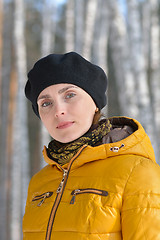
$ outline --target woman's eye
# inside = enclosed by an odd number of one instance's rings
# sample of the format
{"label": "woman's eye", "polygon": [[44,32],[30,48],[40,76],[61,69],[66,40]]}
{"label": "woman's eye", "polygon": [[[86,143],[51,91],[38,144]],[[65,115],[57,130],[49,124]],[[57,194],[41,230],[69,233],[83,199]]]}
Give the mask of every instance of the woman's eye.
{"label": "woman's eye", "polygon": [[52,104],[50,103],[52,102],[45,102],[41,104],[42,107],[46,107]]}
{"label": "woman's eye", "polygon": [[68,99],[73,97],[77,94],[73,93],[68,93],[65,98]]}

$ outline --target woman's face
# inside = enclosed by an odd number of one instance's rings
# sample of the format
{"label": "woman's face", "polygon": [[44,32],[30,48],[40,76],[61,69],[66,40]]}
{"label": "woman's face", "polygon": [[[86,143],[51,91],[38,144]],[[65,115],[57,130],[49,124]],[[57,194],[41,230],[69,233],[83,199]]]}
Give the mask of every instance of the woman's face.
{"label": "woman's face", "polygon": [[93,118],[96,110],[96,106],[94,102],[88,93],[87,93],[82,89],[74,85],[70,84],[55,84],[57,85],[52,85],[44,89],[40,94],[37,101],[40,117],[44,125],[48,131],[51,136],[56,140],[60,142],[65,143],[70,142],[78,138],[88,131],[92,124]]}

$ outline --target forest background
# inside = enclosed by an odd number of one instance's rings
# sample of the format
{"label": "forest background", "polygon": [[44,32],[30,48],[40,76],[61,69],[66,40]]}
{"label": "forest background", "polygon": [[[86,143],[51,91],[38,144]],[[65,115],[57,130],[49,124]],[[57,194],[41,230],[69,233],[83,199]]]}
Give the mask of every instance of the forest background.
{"label": "forest background", "polygon": [[107,116],[125,115],[139,120],[149,135],[155,151],[157,161],[160,165],[160,49],[160,0],[70,0],[66,1],[44,0],[0,0],[0,122],[0,133],[1,137],[0,150],[0,240],[22,240],[22,222],[27,194],[28,183],[32,175],[45,165],[41,155],[43,144],[47,145],[49,138],[37,117],[33,114],[31,106],[24,97],[24,86],[27,79],[27,73],[38,59],[50,53],[64,53],[70,51],[76,51],[92,62],[101,66],[107,74],[109,81],[109,85],[107,94],[108,104],[104,111]]}

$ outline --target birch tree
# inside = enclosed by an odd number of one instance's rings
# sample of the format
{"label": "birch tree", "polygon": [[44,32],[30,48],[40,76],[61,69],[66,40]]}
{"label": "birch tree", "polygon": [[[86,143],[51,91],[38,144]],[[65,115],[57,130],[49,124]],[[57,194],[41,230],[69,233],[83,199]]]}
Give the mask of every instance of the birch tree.
{"label": "birch tree", "polygon": [[[41,56],[43,57],[49,54],[54,50],[55,40],[55,34],[56,22],[55,18],[56,12],[56,7],[54,3],[50,0],[44,0],[43,3],[42,22],[42,33],[41,52]],[[47,130],[46,129],[41,122],[41,135],[40,137],[41,141],[40,148],[40,152],[43,152],[42,151],[44,145],[46,145],[49,143],[50,137]],[[45,163],[42,157],[41,162],[41,167],[43,167]],[[42,153],[41,153],[41,157],[42,155]]]}
{"label": "birch tree", "polygon": [[[126,116],[127,110],[127,105],[125,83],[125,73],[126,75],[124,63],[125,57],[126,40],[126,29],[124,20],[121,14],[119,9],[118,2],[115,0],[113,1],[109,1],[108,3],[109,13],[109,20],[110,27],[109,38],[109,44],[110,52],[114,66],[113,67],[116,80],[116,83],[118,91],[117,93],[118,95],[118,102],[120,103],[121,113]],[[113,93],[116,94],[116,93],[117,92]]]}
{"label": "birch tree", "polygon": [[[153,104],[154,116],[156,128],[156,134],[154,137],[159,144],[160,147],[160,32],[159,17],[158,13],[159,5],[158,0],[152,0],[148,3],[150,4],[150,8],[149,8],[151,12],[150,15],[150,35],[151,33],[150,40],[150,50],[151,48],[150,55],[150,73],[152,96]],[[159,156],[160,158],[160,155],[158,149],[156,154],[157,158],[157,161],[159,158],[159,164],[160,162]]]}
{"label": "birch tree", "polygon": [[14,37],[15,55],[17,78],[17,82],[18,86],[16,100],[16,108],[14,113],[13,124],[13,151],[11,175],[11,195],[10,199],[11,199],[10,205],[11,213],[11,221],[10,225],[11,229],[10,238],[12,240],[19,240],[22,238],[21,233],[21,227],[22,217],[24,213],[24,209],[27,196],[27,192],[29,180],[29,165],[28,167],[29,159],[28,139],[27,120],[27,108],[26,101],[24,97],[24,87],[26,80],[26,54],[24,34],[24,4],[22,0],[14,0]]}
{"label": "birch tree", "polygon": [[99,2],[97,8],[96,15],[95,28],[93,42],[93,61],[96,62],[94,63],[99,65],[105,70],[103,71],[107,72],[107,53],[108,41],[109,23],[108,3],[108,2],[104,0],[99,0]]}
{"label": "birch tree", "polygon": [[82,54],[87,60],[91,60],[91,50],[93,38],[94,33],[94,29],[96,16],[96,12],[98,4],[98,1],[96,0],[88,0],[87,3],[86,15],[85,28],[84,44],[83,47],[83,54]]}
{"label": "birch tree", "polygon": [[0,201],[1,205],[0,206],[0,227],[1,237],[2,239],[6,239],[7,223],[7,203],[6,184],[6,164],[5,160],[6,160],[4,152],[5,152],[4,148],[5,146],[4,141],[6,135],[4,129],[2,131],[3,126],[2,125],[3,122],[1,117],[3,113],[2,110],[2,61],[3,43],[3,1],[0,1],[0,137],[1,135],[0,140],[3,141],[3,144],[1,141],[0,145],[0,153],[1,151],[0,158]]}
{"label": "birch tree", "polygon": [[0,10],[5,11],[5,15],[2,11],[2,15],[3,21],[2,20],[1,25],[3,23],[2,28],[3,32],[2,41],[3,39],[2,46],[2,52],[6,54],[1,55],[2,59],[2,64],[0,69],[0,73],[2,78],[1,87],[2,91],[1,92],[1,112],[0,119],[1,117],[0,142],[0,196],[0,200],[1,204],[0,209],[0,226],[1,238],[3,239],[7,239],[9,235],[8,233],[9,227],[9,219],[7,215],[8,211],[8,196],[10,183],[9,174],[10,169],[9,171],[8,151],[7,132],[9,123],[8,122],[8,109],[9,95],[10,75],[10,71],[11,59],[10,55],[11,51],[11,32],[12,28],[11,24],[12,20],[12,6],[7,7],[5,3],[1,1],[2,6],[1,4],[2,9]]}
{"label": "birch tree", "polygon": [[145,70],[146,68],[146,61],[145,61],[143,48],[141,31],[140,24],[140,17],[138,1],[136,0],[129,0],[127,1],[128,11],[128,27],[129,31],[130,49],[130,56],[131,65],[134,76],[135,81],[136,83],[136,87],[135,96],[137,100],[137,104],[139,107],[139,119],[142,124],[143,124],[146,131],[150,137],[155,150],[157,149],[157,144],[154,140],[155,132],[153,121],[153,111],[152,111],[148,85],[147,80],[147,74]]}
{"label": "birch tree", "polygon": [[[3,23],[3,1],[1,0],[0,3],[0,69],[2,69],[2,50],[3,34],[3,29],[2,31]],[[2,100],[2,99],[1,95],[2,96],[1,92],[2,86],[2,74],[0,70],[0,100]],[[1,118],[0,120],[0,130],[1,128]],[[0,105],[0,114],[1,112],[1,103]]]}
{"label": "birch tree", "polygon": [[79,53],[81,53],[83,49],[84,30],[84,23],[85,21],[84,17],[85,15],[84,0],[75,0],[75,51]]}
{"label": "birch tree", "polygon": [[65,35],[65,50],[66,52],[73,51],[75,47],[74,46],[74,18],[75,20],[74,11],[74,0],[68,0],[66,4],[66,18]]}
{"label": "birch tree", "polygon": [[[107,72],[108,68],[107,60],[108,50],[108,36],[109,28],[108,6],[108,2],[104,0],[99,0],[96,13],[95,22],[94,34],[93,41],[93,55],[92,59],[93,63],[94,63],[100,66],[106,73],[108,76]],[[107,105],[103,110],[104,114],[107,115]]]}

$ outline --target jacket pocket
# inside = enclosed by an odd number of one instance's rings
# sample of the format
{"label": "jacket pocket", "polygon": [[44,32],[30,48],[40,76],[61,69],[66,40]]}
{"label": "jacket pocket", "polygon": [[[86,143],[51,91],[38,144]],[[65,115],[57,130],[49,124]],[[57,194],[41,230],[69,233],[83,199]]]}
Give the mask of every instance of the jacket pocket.
{"label": "jacket pocket", "polygon": [[83,194],[87,193],[100,195],[103,196],[108,196],[108,192],[103,190],[91,188],[86,188],[88,189],[77,189],[72,191],[71,194],[72,195],[73,195],[71,200],[70,203],[70,204],[74,204],[76,196],[76,195]]}
{"label": "jacket pocket", "polygon": [[32,200],[32,202],[37,201],[38,201],[37,207],[38,206],[40,206],[44,203],[45,199],[51,197],[53,194],[53,192],[46,192],[40,195],[35,196]]}

